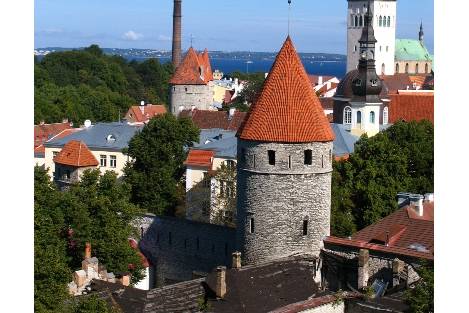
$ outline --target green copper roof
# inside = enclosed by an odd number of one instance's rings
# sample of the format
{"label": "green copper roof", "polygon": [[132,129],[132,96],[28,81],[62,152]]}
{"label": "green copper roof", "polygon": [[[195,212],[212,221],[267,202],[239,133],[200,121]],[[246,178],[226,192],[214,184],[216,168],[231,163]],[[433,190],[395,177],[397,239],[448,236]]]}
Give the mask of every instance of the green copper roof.
{"label": "green copper roof", "polygon": [[406,39],[396,39],[395,56],[395,61],[432,61],[432,57],[429,53],[425,46],[418,40]]}

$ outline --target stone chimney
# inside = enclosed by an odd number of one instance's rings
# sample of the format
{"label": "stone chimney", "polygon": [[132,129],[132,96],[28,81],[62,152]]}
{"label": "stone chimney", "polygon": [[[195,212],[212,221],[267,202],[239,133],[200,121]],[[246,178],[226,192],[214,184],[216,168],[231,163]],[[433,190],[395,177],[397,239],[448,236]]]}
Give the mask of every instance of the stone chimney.
{"label": "stone chimney", "polygon": [[218,266],[216,269],[216,282],[215,291],[216,295],[218,298],[222,298],[225,296],[226,292],[226,267],[224,266]]}
{"label": "stone chimney", "polygon": [[126,274],[122,275],[118,280],[118,282],[124,286],[129,286],[130,284],[130,276],[129,274]]}
{"label": "stone chimney", "polygon": [[237,269],[241,268],[241,253],[237,251],[232,253],[232,268],[236,268]]}
{"label": "stone chimney", "polygon": [[360,249],[359,253],[358,262],[358,289],[363,289],[363,288],[367,287],[369,276],[369,250],[365,249]]}
{"label": "stone chimney", "polygon": [[423,216],[423,201],[424,197],[422,195],[414,194],[416,195],[412,195],[409,197],[410,203],[410,205],[415,211],[418,215],[419,216]]}
{"label": "stone chimney", "polygon": [[88,242],[86,242],[85,245],[85,256],[84,258],[86,259],[91,258],[91,244]]}
{"label": "stone chimney", "polygon": [[181,4],[182,0],[174,0],[173,19],[173,27],[172,50],[172,62],[175,68],[177,68],[181,62],[182,56],[181,48],[182,16],[182,11]]}

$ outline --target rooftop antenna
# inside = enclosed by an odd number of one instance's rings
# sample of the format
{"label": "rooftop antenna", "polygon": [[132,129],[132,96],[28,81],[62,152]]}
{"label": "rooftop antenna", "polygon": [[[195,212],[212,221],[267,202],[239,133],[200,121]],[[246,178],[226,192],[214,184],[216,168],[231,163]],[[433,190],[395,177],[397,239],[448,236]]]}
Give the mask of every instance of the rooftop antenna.
{"label": "rooftop antenna", "polygon": [[291,0],[288,0],[289,9],[288,10],[288,37],[290,34],[290,23],[291,7]]}

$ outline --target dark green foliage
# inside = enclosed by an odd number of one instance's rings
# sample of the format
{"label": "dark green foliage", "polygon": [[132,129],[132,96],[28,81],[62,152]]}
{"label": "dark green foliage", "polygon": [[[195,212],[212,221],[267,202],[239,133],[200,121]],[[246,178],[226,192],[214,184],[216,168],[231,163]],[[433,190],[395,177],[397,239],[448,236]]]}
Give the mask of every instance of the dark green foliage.
{"label": "dark green foliage", "polygon": [[199,129],[188,119],[176,119],[171,113],[155,117],[136,135],[131,139],[127,153],[134,161],[125,167],[125,179],[132,187],[132,201],[147,211],[157,214],[173,214],[178,200],[179,188],[182,183],[181,179],[184,172],[183,162],[187,155],[186,147],[190,147],[194,141],[198,141],[199,135]]}
{"label": "dark green foliage", "polygon": [[262,89],[265,79],[264,73],[260,72],[256,73],[250,73],[232,72],[231,76],[240,80],[247,81],[243,89],[230,106],[236,108],[237,110],[245,112],[249,110],[249,106],[256,101]]}
{"label": "dark green foliage", "polygon": [[101,299],[96,295],[89,295],[91,296],[81,297],[78,299],[74,299],[67,309],[66,313],[118,313],[122,311],[110,307],[105,300]]}
{"label": "dark green foliage", "polygon": [[43,58],[41,62],[35,61],[35,124],[42,120],[46,122],[60,122],[64,117],[78,125],[87,119],[94,121],[115,121],[124,116],[130,106],[137,104],[141,99],[149,103],[159,104],[168,102],[168,82],[173,72],[173,67],[171,63],[161,64],[155,59],[149,59],[142,63],[128,62],[120,56],[106,56],[97,45],[93,45],[83,50],[59,52],[49,54]]}
{"label": "dark green foliage", "polygon": [[364,136],[356,143],[354,152],[347,161],[335,162],[332,187],[332,210],[331,227],[333,235],[347,236],[353,233],[355,229],[361,229],[373,223],[395,211],[397,207],[396,194],[402,191],[424,194],[433,191],[433,125],[427,121],[420,122],[399,122],[371,138]]}
{"label": "dark green foliage", "polygon": [[406,293],[406,300],[410,307],[410,312],[415,313],[434,313],[434,270],[432,265],[427,264],[423,264],[417,271],[421,279],[417,283],[413,289],[409,289]]}
{"label": "dark green foliage", "polygon": [[118,181],[115,174],[110,171],[100,177],[98,170],[85,172],[80,183],[72,187],[69,191],[59,192],[50,181],[45,171],[35,166],[35,307],[37,312],[64,312],[64,302],[68,297],[68,292],[65,285],[72,280],[72,272],[80,268],[84,253],[85,242],[90,242],[92,246],[92,255],[98,257],[100,263],[106,266],[107,270],[115,273],[120,272],[131,272],[133,284],[144,277],[139,254],[131,248],[127,239],[135,234],[135,229],[130,225],[130,221],[139,213],[138,209],[129,202],[130,192],[129,186],[124,183]]}

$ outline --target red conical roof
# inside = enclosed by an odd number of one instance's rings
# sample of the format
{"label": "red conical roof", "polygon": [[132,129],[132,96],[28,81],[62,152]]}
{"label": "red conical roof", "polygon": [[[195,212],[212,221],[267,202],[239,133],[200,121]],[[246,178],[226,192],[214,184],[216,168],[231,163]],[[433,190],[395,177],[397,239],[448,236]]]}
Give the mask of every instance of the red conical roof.
{"label": "red conical roof", "polygon": [[206,49],[204,52],[199,54],[191,47],[186,54],[181,64],[177,68],[173,76],[170,81],[170,84],[177,85],[205,85],[213,79],[208,52]]}
{"label": "red conical roof", "polygon": [[78,167],[96,166],[99,164],[94,156],[85,143],[77,140],[72,140],[67,143],[57,155],[53,158],[54,162],[60,164],[73,166]]}
{"label": "red conical roof", "polygon": [[312,88],[305,70],[289,36],[288,36],[276,59],[266,80],[259,98],[251,107],[245,122],[241,127],[237,135],[241,139],[248,140],[274,142],[326,142],[334,140],[334,134],[325,115],[319,100]]}

